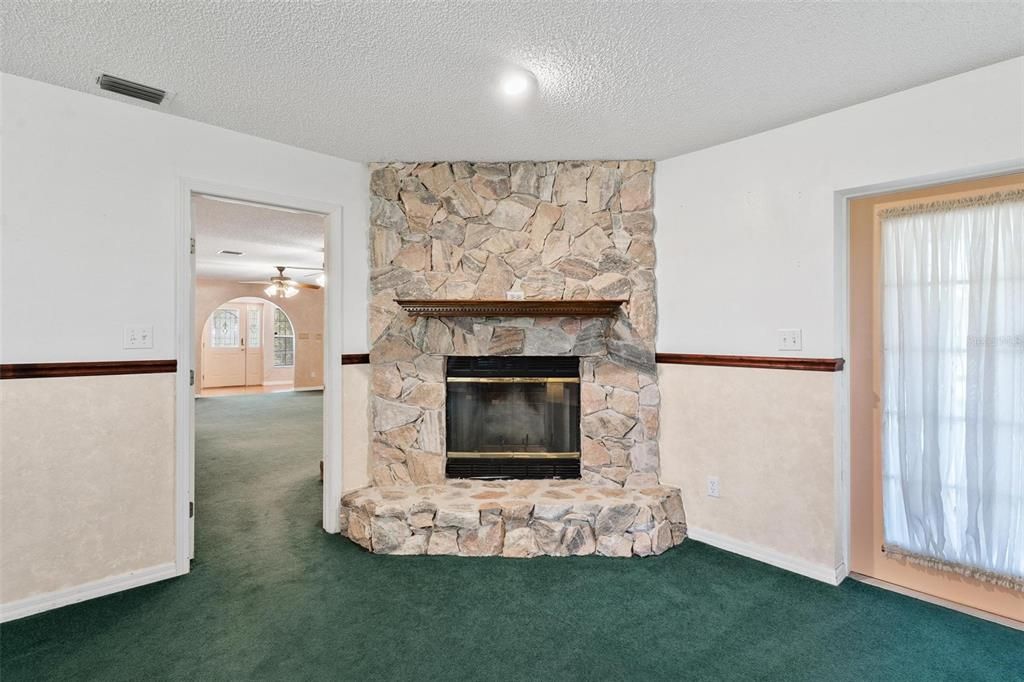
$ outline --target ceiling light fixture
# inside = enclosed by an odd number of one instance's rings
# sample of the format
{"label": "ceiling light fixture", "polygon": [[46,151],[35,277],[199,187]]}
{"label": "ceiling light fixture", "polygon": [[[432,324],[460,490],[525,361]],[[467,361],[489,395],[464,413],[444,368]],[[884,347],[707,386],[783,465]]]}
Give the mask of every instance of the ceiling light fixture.
{"label": "ceiling light fixture", "polygon": [[253,284],[268,285],[264,290],[265,295],[272,298],[290,298],[298,294],[300,289],[321,289],[321,285],[298,282],[289,277],[285,276],[284,271],[287,266],[275,266],[278,272],[276,276],[271,277],[269,281],[265,280],[257,281],[243,281],[238,283],[243,284]]}
{"label": "ceiling light fixture", "polygon": [[299,288],[284,282],[277,282],[267,287],[264,292],[268,297],[287,298],[291,298],[299,293]]}
{"label": "ceiling light fixture", "polygon": [[524,98],[532,92],[536,84],[536,77],[530,72],[519,68],[507,70],[501,78],[500,87],[502,94],[509,99],[517,99]]}

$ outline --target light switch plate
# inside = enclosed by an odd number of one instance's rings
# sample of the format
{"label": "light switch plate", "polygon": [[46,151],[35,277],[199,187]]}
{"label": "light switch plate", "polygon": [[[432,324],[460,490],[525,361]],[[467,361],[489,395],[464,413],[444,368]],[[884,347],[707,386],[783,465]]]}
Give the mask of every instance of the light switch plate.
{"label": "light switch plate", "polygon": [[778,350],[787,351],[797,351],[802,350],[802,329],[778,329]]}
{"label": "light switch plate", "polygon": [[150,325],[124,325],[123,345],[124,349],[153,349],[153,327]]}
{"label": "light switch plate", "polygon": [[719,478],[716,476],[707,476],[707,497],[718,498],[720,497],[720,489]]}

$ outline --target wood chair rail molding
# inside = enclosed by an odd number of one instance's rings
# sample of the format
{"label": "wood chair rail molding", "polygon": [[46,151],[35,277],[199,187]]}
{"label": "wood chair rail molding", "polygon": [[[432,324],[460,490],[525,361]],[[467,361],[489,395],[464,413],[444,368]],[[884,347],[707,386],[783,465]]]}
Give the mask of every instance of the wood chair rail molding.
{"label": "wood chair rail molding", "polygon": [[350,354],[342,354],[341,359],[341,365],[369,364],[369,353],[352,353]]}
{"label": "wood chair rail molding", "polygon": [[[55,378],[71,377],[163,373],[172,373],[177,371],[177,360],[149,360],[143,361],[62,362],[58,363],[14,363],[0,365],[0,379]],[[348,353],[341,356],[341,365],[369,364],[369,353]]]}
{"label": "wood chair rail molding", "polygon": [[562,316],[573,317],[605,317],[614,315],[626,301],[625,299],[605,300],[489,300],[398,299],[394,300],[410,315],[436,317],[542,317]]}
{"label": "wood chair rail molding", "polygon": [[700,354],[656,353],[656,360],[657,364],[679,364],[770,369],[829,372],[842,371],[846,360],[842,358],[806,358],[763,356],[747,356]]}
{"label": "wood chair rail molding", "polygon": [[[734,367],[778,369],[810,371],[823,371],[827,372],[842,371],[846,360],[842,358],[801,358],[691,354],[657,353],[656,362],[660,364],[680,364]],[[342,365],[369,364],[369,353],[361,354],[342,354]]]}
{"label": "wood chair rail molding", "polygon": [[8,364],[0,365],[0,379],[60,378],[71,377],[125,375],[138,374],[173,373],[177,371],[177,360],[144,360],[122,361],[32,363]]}

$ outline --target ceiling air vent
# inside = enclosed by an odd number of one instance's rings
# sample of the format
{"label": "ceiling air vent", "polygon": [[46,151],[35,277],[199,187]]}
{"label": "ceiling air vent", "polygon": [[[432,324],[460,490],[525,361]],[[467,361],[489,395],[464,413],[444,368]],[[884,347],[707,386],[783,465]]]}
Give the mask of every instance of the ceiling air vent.
{"label": "ceiling air vent", "polygon": [[219,254],[235,256],[240,256],[244,255],[244,252],[233,250],[223,249],[217,252]]}
{"label": "ceiling air vent", "polygon": [[97,80],[100,89],[152,103],[160,105],[168,92],[164,90],[131,81],[107,74],[101,74]]}

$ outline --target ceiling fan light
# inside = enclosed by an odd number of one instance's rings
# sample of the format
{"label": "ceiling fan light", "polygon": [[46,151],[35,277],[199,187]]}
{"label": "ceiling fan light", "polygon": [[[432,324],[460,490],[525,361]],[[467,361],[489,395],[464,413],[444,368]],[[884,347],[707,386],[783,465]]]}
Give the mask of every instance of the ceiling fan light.
{"label": "ceiling fan light", "polygon": [[267,287],[263,292],[269,297],[286,298],[290,298],[300,293],[298,288],[288,283],[278,282]]}

